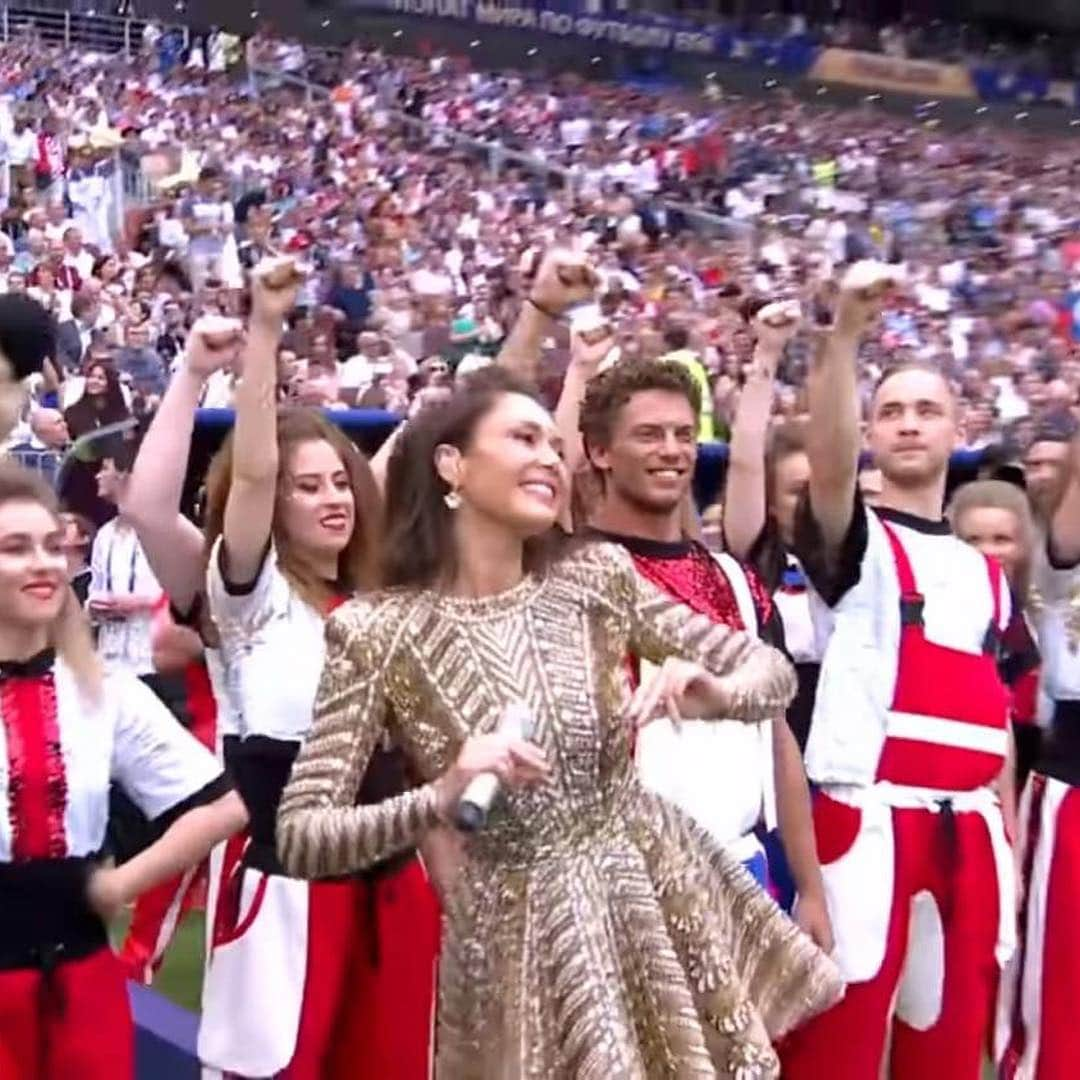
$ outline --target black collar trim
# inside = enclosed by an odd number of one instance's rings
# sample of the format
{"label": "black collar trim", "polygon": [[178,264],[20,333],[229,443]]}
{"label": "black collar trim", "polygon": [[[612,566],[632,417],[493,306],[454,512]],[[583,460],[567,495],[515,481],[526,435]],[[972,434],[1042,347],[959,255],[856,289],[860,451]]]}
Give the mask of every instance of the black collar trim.
{"label": "black collar trim", "polygon": [[623,546],[632,554],[647,558],[666,559],[673,559],[686,557],[694,549],[694,540],[684,539],[673,542],[660,541],[634,536],[628,536],[590,527],[587,534],[593,539],[614,543]]}
{"label": "black collar trim", "polygon": [[929,519],[903,511],[887,507],[874,507],[875,511],[879,517],[893,524],[931,535],[950,535],[952,531],[949,521],[945,518],[935,519]]}

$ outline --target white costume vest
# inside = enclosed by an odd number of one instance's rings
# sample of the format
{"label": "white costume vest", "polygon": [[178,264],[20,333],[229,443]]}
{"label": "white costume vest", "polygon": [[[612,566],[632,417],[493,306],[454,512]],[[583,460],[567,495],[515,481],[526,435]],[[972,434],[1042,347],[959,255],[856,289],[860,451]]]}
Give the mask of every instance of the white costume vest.
{"label": "white costume vest", "polygon": [[[647,788],[680,807],[742,862],[752,857],[762,849],[752,831],[763,818],[767,828],[774,828],[776,820],[771,722],[752,724],[729,720],[685,721],[677,727],[665,717],[649,724],[639,732],[635,756],[640,778]],[[757,636],[760,631],[756,610],[744,571],[737,561],[725,553],[714,556],[732,587],[746,631]],[[640,667],[643,682],[653,669],[644,660]]]}

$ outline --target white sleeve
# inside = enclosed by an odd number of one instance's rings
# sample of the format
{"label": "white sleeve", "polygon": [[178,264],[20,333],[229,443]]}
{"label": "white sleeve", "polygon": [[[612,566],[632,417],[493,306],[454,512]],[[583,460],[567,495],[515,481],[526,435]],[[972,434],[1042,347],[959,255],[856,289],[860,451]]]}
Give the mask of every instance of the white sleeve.
{"label": "white sleeve", "polygon": [[222,570],[223,537],[219,537],[212,546],[207,571],[207,595],[211,616],[224,635],[230,627],[249,633],[267,622],[277,608],[288,607],[289,586],[279,571],[275,546],[271,542],[254,582],[238,585],[228,582]]}
{"label": "white sleeve", "polygon": [[91,573],[91,580],[88,592],[88,598],[94,598],[105,594],[106,589],[107,571],[106,561],[108,557],[107,538],[112,535],[112,530],[103,528],[96,535],[92,544],[90,565]]}
{"label": "white sleeve", "polygon": [[[213,794],[224,793],[225,785],[221,767],[212,754],[187,732],[149,688],[132,675],[118,673],[108,676],[105,693],[110,707],[116,711],[110,775],[149,819],[154,820],[207,789]],[[219,781],[221,793],[210,786]]]}

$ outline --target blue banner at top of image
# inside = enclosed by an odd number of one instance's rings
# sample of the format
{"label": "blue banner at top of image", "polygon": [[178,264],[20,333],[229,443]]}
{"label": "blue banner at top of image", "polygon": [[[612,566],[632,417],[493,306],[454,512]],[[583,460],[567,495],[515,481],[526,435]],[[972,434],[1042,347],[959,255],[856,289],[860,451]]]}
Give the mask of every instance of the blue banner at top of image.
{"label": "blue banner at top of image", "polygon": [[594,13],[582,0],[546,0],[542,4],[519,0],[514,3],[486,0],[353,0],[352,6],[395,13],[412,18],[448,19],[483,27],[582,39],[602,44],[697,55],[722,60],[743,60],[795,74],[808,71],[815,59],[818,48],[807,36],[780,37],[734,33],[726,29],[704,26],[684,19],[654,15],[625,16],[620,14]]}

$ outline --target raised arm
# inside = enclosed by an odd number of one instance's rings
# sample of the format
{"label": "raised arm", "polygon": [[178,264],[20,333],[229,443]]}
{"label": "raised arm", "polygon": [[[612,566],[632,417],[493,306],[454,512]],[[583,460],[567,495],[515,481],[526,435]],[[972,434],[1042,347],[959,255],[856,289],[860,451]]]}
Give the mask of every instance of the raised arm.
{"label": "raised arm", "polygon": [[239,320],[206,317],[197,321],[191,330],[182,362],[171,380],[141,446],[133,468],[124,509],[134,526],[154,574],[178,611],[188,611],[204,585],[204,543],[201,531],[179,511],[196,410],[209,375],[236,359],[243,335]]}
{"label": "raised arm", "polygon": [[801,310],[797,303],[781,302],[767,305],[758,312],[753,322],[757,335],[750,375],[741,393],[731,435],[725,492],[723,525],[726,548],[738,558],[746,560],[765,527],[767,510],[765,460],[767,436],[773,401],[776,370],[787,344],[798,330],[801,320]]}
{"label": "raised arm", "polygon": [[270,539],[279,463],[277,448],[277,352],[285,317],[294,305],[302,277],[291,260],[273,260],[259,265],[252,276],[252,309],[242,359],[242,377],[235,393],[235,421],[231,484],[224,514],[223,545],[228,578],[237,583],[248,583],[256,577]]}
{"label": "raised arm", "polygon": [[563,441],[565,461],[571,476],[583,461],[584,453],[579,424],[580,410],[589,381],[596,375],[602,362],[614,346],[615,340],[609,330],[600,340],[588,341],[578,333],[571,333],[570,358],[560,395],[554,411],[555,424]]}
{"label": "raised arm", "polygon": [[894,281],[887,268],[880,264],[865,262],[853,266],[841,284],[834,325],[826,337],[808,379],[810,414],[807,448],[810,465],[809,495],[812,512],[820,528],[828,557],[838,551],[851,523],[857,481],[860,440],[856,358],[861,337],[879,316],[882,298]]}
{"label": "raised arm", "polygon": [[1068,461],[1069,475],[1063,496],[1051,521],[1050,534],[1050,550],[1055,564],[1068,567],[1080,565],[1080,434],[1073,439]]}
{"label": "raised arm", "polygon": [[529,383],[536,384],[542,343],[551,332],[556,322],[571,306],[589,301],[595,292],[598,277],[583,255],[555,249],[544,256],[528,291],[528,298],[522,306],[516,322],[507,336],[495,361]]}

